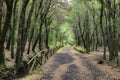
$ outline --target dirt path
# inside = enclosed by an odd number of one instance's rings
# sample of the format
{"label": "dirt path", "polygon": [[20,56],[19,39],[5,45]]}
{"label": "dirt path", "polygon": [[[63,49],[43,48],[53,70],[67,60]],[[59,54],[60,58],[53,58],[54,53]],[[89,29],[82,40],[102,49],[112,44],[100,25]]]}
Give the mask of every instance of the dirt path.
{"label": "dirt path", "polygon": [[57,53],[47,61],[47,62],[42,68],[41,76],[41,80],[117,80],[117,77],[113,77],[109,72],[108,67],[104,66],[104,69],[102,69],[101,65],[98,64],[91,60],[90,58],[83,54],[81,54],[77,52],[71,47],[66,47],[61,50],[61,51]]}

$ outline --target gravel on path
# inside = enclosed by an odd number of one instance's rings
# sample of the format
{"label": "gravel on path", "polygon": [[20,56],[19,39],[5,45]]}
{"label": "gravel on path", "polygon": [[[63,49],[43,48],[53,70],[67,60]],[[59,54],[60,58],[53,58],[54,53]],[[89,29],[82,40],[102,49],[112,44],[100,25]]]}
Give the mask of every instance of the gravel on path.
{"label": "gravel on path", "polygon": [[[63,48],[60,52],[58,52],[52,57],[48,60],[46,64],[42,66],[41,76],[41,80],[117,80],[117,77],[111,76],[110,74],[115,71],[113,71],[110,73],[109,74],[109,69],[105,66],[101,66],[101,65],[96,63],[92,60],[95,60],[88,57],[84,54],[79,53],[76,51],[70,46],[68,47]],[[102,69],[103,68],[105,69]],[[120,76],[120,73],[119,74]]]}

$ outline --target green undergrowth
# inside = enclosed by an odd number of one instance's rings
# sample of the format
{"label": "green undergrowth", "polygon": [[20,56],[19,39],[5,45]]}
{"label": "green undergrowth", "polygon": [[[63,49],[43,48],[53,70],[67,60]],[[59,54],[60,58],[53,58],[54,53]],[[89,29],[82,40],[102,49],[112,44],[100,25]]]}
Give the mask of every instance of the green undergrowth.
{"label": "green undergrowth", "polygon": [[38,67],[38,68],[34,70],[31,72],[29,73],[32,74],[40,74],[41,68],[42,67]]}
{"label": "green undergrowth", "polygon": [[60,48],[57,50],[58,53],[61,52],[64,47],[64,46]]}
{"label": "green undergrowth", "polygon": [[[32,74],[32,76],[35,75],[33,76],[40,75],[41,69],[41,67],[39,67],[34,70],[30,72],[29,73],[29,74],[19,78],[16,80],[27,80],[27,78],[29,78]],[[31,77],[31,80],[41,80],[35,77]]]}
{"label": "green undergrowth", "polygon": [[100,59],[98,62],[98,64],[102,64],[108,61],[104,59]]}
{"label": "green undergrowth", "polygon": [[83,50],[81,49],[83,48],[74,46],[74,49],[79,52],[85,54],[90,54],[90,51]]}
{"label": "green undergrowth", "polygon": [[5,58],[6,61],[11,61],[11,59],[9,58]]}
{"label": "green undergrowth", "polygon": [[[120,64],[113,64],[111,65],[112,68],[116,68],[119,67],[119,69],[120,69]],[[120,70],[119,70],[120,71]]]}
{"label": "green undergrowth", "polygon": [[57,52],[61,52],[63,48],[60,48],[60,50],[59,48]]}
{"label": "green undergrowth", "polygon": [[11,80],[15,77],[14,74],[15,67],[11,67],[7,68],[6,66],[2,65],[0,67],[0,80]]}

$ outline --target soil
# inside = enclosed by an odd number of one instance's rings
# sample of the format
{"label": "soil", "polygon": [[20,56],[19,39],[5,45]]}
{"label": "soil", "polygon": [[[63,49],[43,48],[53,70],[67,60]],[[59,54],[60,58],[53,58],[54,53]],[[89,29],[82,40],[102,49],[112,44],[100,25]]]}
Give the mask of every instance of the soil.
{"label": "soil", "polygon": [[[39,75],[39,73],[35,74],[31,74],[23,77],[24,78],[16,79],[19,80],[120,80],[120,69],[116,68],[112,68],[112,67],[107,65],[107,63],[102,64],[98,64],[98,61],[102,58],[103,52],[101,51],[94,51],[90,53],[92,54],[83,54],[78,52],[73,49],[73,47],[69,46],[67,47],[65,47],[59,51],[48,60],[42,67],[42,71],[41,71]],[[13,66],[14,61],[13,60],[9,62],[8,61],[8,66]],[[9,57],[10,56],[6,57],[9,58]]]}
{"label": "soil", "polygon": [[40,76],[41,76],[41,80],[118,80],[119,77],[120,79],[120,73],[118,69],[111,69],[111,67],[106,64],[97,64],[98,60],[102,57],[102,53],[101,52],[95,53],[97,52],[91,52],[94,53],[89,55],[87,54],[82,54],[76,51],[71,47],[70,46],[68,47],[63,48],[60,52],[58,52],[52,57],[48,60],[46,64],[42,66],[42,70]]}

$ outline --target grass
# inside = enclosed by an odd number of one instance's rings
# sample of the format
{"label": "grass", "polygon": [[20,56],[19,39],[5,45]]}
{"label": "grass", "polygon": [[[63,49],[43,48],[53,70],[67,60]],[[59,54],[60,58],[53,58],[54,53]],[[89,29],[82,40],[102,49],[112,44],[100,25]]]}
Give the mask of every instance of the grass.
{"label": "grass", "polygon": [[[7,67],[3,65],[1,66],[0,67],[0,78],[2,78],[3,80],[7,80],[5,79],[10,80],[16,76],[14,76],[14,72],[15,68],[13,67],[11,67],[7,68]],[[2,79],[0,79],[0,80],[1,80]]]}
{"label": "grass", "polygon": [[90,51],[83,50],[81,47],[78,47],[74,46],[74,49],[79,52],[82,53],[86,54],[90,54]]}
{"label": "grass", "polygon": [[41,80],[38,78],[40,75],[41,67],[39,67],[37,68],[29,73],[29,74],[17,79],[18,80]]}
{"label": "grass", "polygon": [[98,62],[98,64],[102,64],[106,62],[106,60],[104,59],[100,59]]}
{"label": "grass", "polygon": [[31,74],[39,74],[41,70],[41,67],[38,67],[38,68],[31,72]]}
{"label": "grass", "polygon": [[64,47],[62,47],[58,49],[57,52],[61,52]]}
{"label": "grass", "polygon": [[11,61],[11,59],[9,58],[5,58],[6,61]]}
{"label": "grass", "polygon": [[120,67],[120,64],[114,64],[113,63],[112,68],[115,68]]}

